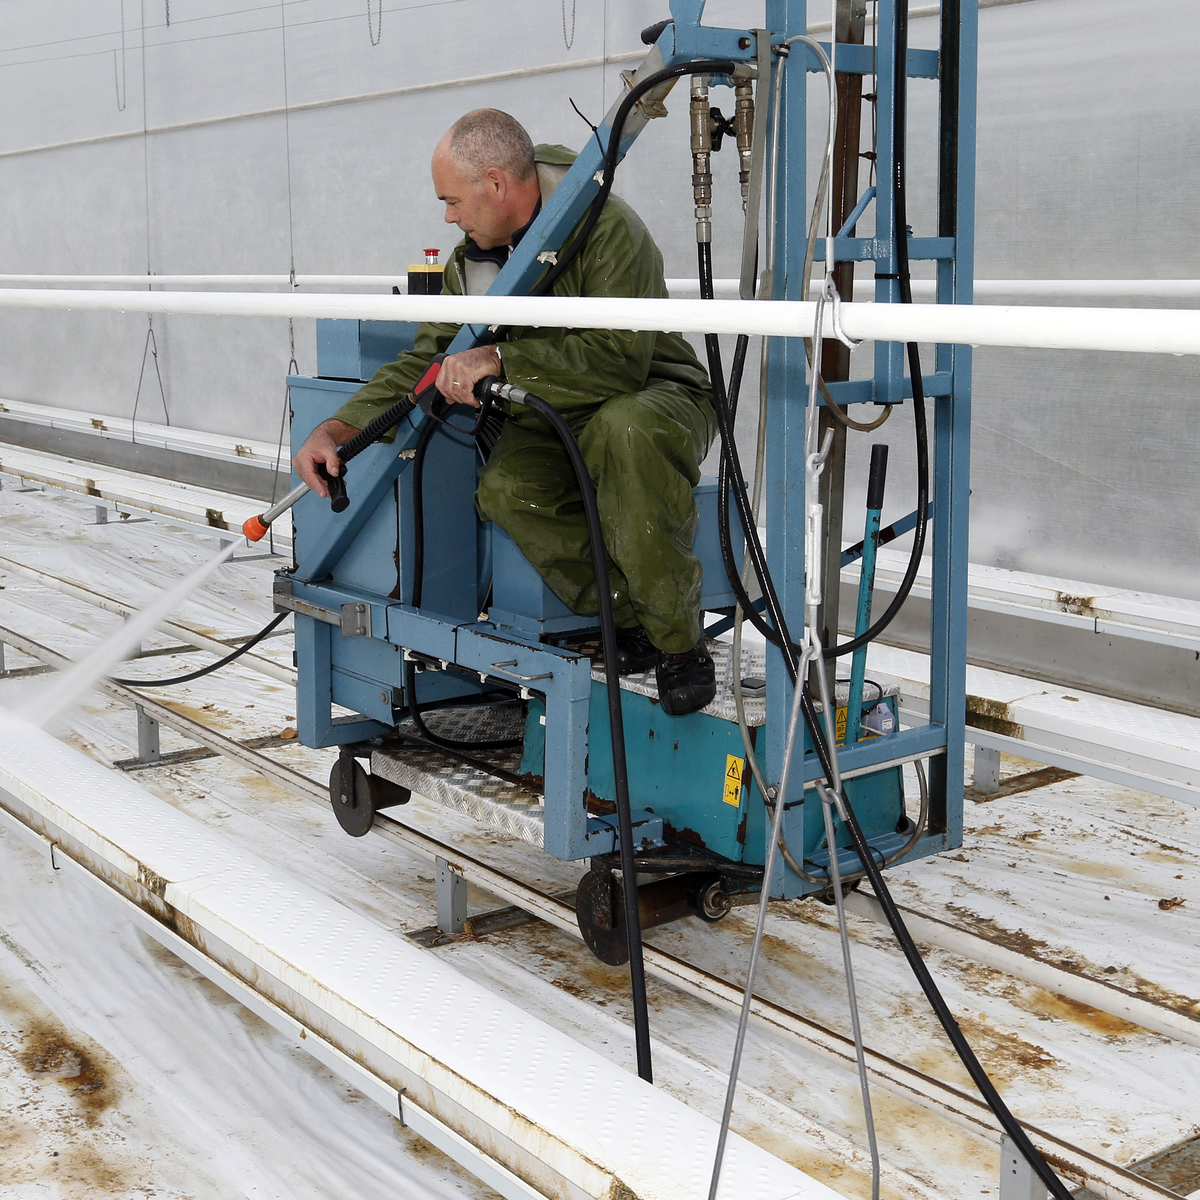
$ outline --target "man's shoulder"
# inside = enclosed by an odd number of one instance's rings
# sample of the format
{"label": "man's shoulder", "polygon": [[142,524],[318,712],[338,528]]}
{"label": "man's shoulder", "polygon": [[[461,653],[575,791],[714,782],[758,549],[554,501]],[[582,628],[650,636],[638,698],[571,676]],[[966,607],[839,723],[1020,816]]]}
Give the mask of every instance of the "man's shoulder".
{"label": "man's shoulder", "polygon": [[539,143],[534,148],[534,162],[552,165],[568,166],[573,164],[579,153],[561,144],[555,144]]}

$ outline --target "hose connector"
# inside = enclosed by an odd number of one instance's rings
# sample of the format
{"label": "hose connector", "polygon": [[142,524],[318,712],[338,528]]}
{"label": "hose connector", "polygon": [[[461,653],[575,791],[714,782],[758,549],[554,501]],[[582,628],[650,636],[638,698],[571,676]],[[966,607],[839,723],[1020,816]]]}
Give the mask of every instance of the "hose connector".
{"label": "hose connector", "polygon": [[748,206],[755,113],[752,81],[748,78],[737,78],[735,84],[735,104],[734,127],[739,158],[739,178],[744,212]]}
{"label": "hose connector", "polygon": [[711,242],[712,190],[711,157],[713,143],[712,134],[712,119],[709,109],[709,76],[697,75],[692,80],[690,108],[691,146],[693,165],[692,179],[694,196],[697,244],[707,244]]}

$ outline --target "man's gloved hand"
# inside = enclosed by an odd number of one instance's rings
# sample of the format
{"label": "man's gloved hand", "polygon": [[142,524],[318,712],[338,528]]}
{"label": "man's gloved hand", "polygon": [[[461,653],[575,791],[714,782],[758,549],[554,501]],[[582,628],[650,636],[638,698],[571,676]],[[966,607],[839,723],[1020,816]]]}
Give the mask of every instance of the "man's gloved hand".
{"label": "man's gloved hand", "polygon": [[327,498],[329,494],[328,486],[317,470],[318,464],[322,465],[330,476],[337,476],[342,470],[337,450],[358,432],[357,428],[345,422],[330,418],[316,427],[302,445],[293,460],[293,467],[303,482],[318,495]]}
{"label": "man's gloved hand", "polygon": [[446,356],[436,382],[437,389],[449,403],[462,403],[475,407],[479,407],[479,401],[475,398],[473,390],[476,383],[487,376],[499,376],[502,371],[499,350],[493,345],[487,345]]}

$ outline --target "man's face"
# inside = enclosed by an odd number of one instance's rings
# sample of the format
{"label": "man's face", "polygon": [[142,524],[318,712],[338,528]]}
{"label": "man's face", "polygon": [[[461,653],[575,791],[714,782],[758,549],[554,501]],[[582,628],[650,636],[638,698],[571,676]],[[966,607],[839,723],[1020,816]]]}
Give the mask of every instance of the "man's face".
{"label": "man's face", "polygon": [[437,196],[446,205],[445,222],[456,225],[482,249],[491,249],[508,244],[515,227],[510,228],[511,215],[505,202],[507,193],[506,182],[502,172],[490,168],[474,183],[443,146],[439,145],[432,159],[432,177]]}

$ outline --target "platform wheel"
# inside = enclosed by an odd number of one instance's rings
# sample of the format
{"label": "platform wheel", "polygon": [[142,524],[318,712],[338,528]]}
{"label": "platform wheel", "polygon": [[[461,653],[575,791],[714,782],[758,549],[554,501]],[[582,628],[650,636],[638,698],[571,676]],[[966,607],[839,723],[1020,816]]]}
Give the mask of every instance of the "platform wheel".
{"label": "platform wheel", "polygon": [[329,783],[330,802],[335,816],[341,828],[350,836],[361,837],[370,831],[377,811],[409,802],[411,790],[376,776],[369,775],[352,753],[340,753],[331,771]]}

